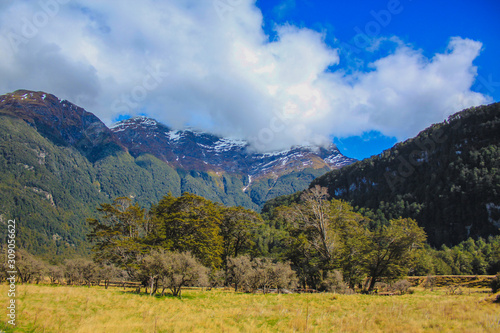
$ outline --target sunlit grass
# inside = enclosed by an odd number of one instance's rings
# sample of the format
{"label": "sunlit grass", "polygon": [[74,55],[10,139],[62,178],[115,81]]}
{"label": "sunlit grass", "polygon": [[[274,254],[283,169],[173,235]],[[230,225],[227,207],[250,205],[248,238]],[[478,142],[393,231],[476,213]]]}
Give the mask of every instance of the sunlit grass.
{"label": "sunlit grass", "polygon": [[[500,332],[500,305],[482,301],[489,295],[478,290],[466,290],[463,295],[446,295],[446,288],[432,292],[419,289],[412,295],[392,296],[314,294],[284,295],[241,294],[226,290],[184,290],[182,300],[171,296],[153,297],[126,292],[119,288],[105,289],[101,287],[85,287],[17,285],[17,331],[44,332],[448,332]],[[8,299],[6,284],[0,287],[0,304],[4,305],[5,318]]]}

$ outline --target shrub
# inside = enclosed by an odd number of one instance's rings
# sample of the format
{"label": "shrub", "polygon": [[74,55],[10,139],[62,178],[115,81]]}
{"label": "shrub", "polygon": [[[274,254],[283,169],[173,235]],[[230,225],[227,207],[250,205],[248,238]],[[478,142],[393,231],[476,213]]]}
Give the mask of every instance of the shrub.
{"label": "shrub", "polygon": [[199,261],[188,252],[180,253],[173,252],[168,254],[166,258],[166,268],[163,278],[163,286],[169,288],[174,296],[181,297],[181,291],[182,287],[195,285],[200,286],[208,286],[208,269],[202,265]]}
{"label": "shrub", "polygon": [[433,291],[436,283],[436,278],[430,275],[427,275],[426,279],[424,283],[424,287],[425,289],[429,289],[429,287],[431,291]]}
{"label": "shrub", "polygon": [[121,278],[124,276],[124,272],[120,269],[113,265],[104,265],[98,269],[98,273],[97,274],[99,279],[104,281],[105,289],[108,289],[109,284],[111,280],[117,278]]}
{"label": "shrub", "polygon": [[225,276],[225,272],[223,270],[213,269],[209,272],[208,279],[208,289],[210,289],[224,286],[225,280],[226,280]]}
{"label": "shrub", "polygon": [[21,283],[27,283],[31,281],[40,282],[44,276],[45,270],[45,264],[26,251],[21,249],[16,252],[16,268],[18,272],[18,278]]}
{"label": "shrub", "polygon": [[250,274],[252,269],[252,265],[251,260],[249,256],[240,256],[235,258],[229,258],[228,263],[228,280],[234,284],[235,292],[237,292],[240,288],[244,289],[248,286],[248,281],[250,278]]}
{"label": "shrub", "polygon": [[342,294],[350,294],[355,292],[347,286],[349,285],[344,282],[343,276],[342,272],[338,270],[331,271],[333,272],[328,272],[326,278],[321,282],[320,286],[320,290]]}
{"label": "shrub", "polygon": [[200,286],[208,286],[208,269],[202,265],[199,261],[188,252],[181,253],[177,252],[166,252],[162,250],[158,251],[152,251],[149,255],[145,256],[141,262],[138,275],[142,276],[142,281],[147,283],[150,288],[150,295],[154,294],[159,286],[163,286],[162,295],[166,288],[170,289],[173,295],[181,297],[182,287],[195,285]]}
{"label": "shrub", "polygon": [[271,264],[269,268],[268,268],[271,272],[271,286],[277,288],[279,292],[284,289],[291,289],[296,287],[298,281],[295,272],[291,268],[290,264],[286,263],[281,263],[279,262],[275,264]]}
{"label": "shrub", "polygon": [[86,283],[89,287],[98,280],[98,272],[97,265],[93,262],[88,260],[82,259],[75,259],[71,260],[65,260],[65,276],[68,284],[81,284]]}
{"label": "shrub", "polygon": [[389,285],[387,283],[383,282],[377,282],[376,284],[375,282],[374,290],[376,293],[381,292],[387,292],[389,289]]}
{"label": "shrub", "polygon": [[400,280],[392,284],[390,289],[394,292],[396,292],[402,295],[408,292],[410,287],[412,286],[410,282],[407,280]]}
{"label": "shrub", "polygon": [[47,273],[51,283],[54,284],[58,283],[61,284],[63,283],[64,275],[64,271],[62,267],[54,265],[51,265],[47,267]]}
{"label": "shrub", "polygon": [[242,290],[246,292],[254,292],[261,288],[265,294],[274,288],[279,291],[288,288],[295,288],[297,280],[295,273],[288,263],[273,263],[272,260],[265,258],[256,258],[252,260],[247,256],[242,256],[235,258],[230,258],[228,261],[229,280],[235,285],[235,291]]}
{"label": "shrub", "polygon": [[498,293],[496,292],[500,291],[500,273],[498,273],[495,278],[491,281],[491,286],[493,294],[494,293]]}

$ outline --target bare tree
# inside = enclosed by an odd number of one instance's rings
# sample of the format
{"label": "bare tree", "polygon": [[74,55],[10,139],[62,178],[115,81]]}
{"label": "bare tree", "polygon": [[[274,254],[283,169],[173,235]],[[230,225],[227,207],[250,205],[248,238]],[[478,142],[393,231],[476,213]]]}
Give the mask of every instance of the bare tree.
{"label": "bare tree", "polygon": [[45,266],[43,262],[39,260],[29,253],[23,249],[19,249],[16,253],[16,268],[18,272],[18,278],[21,283],[27,283],[33,280],[39,282],[43,276],[45,271]]}
{"label": "bare tree", "polygon": [[105,289],[108,289],[110,281],[113,279],[122,277],[124,273],[122,270],[113,265],[104,265],[98,269],[98,273],[99,279],[103,280],[105,287]]}
{"label": "bare tree", "polygon": [[272,271],[272,286],[277,288],[279,292],[284,289],[292,289],[296,287],[298,280],[296,274],[292,269],[289,263],[278,262],[271,267]]}
{"label": "bare tree", "polygon": [[81,259],[75,259],[71,260],[65,260],[65,275],[68,284],[87,284],[89,287],[98,280],[98,269],[97,265],[93,262],[89,260]]}
{"label": "bare tree", "polygon": [[259,289],[262,289],[263,293],[267,293],[270,289],[275,288],[279,290],[287,288],[291,288],[295,287],[297,279],[295,273],[288,263],[273,263],[271,259],[263,258],[256,258],[252,261],[247,255],[235,258],[229,258],[229,265],[230,279],[235,285],[235,290],[241,289],[247,292],[254,292]]}
{"label": "bare tree", "polygon": [[153,251],[148,255],[144,256],[141,261],[138,275],[141,280],[146,287],[146,293],[149,287],[150,292],[150,296],[156,293],[158,287],[158,283],[160,279],[162,279],[165,274],[167,266],[166,260],[167,254],[164,250],[157,251]]}
{"label": "bare tree", "polygon": [[64,277],[64,271],[62,267],[60,266],[55,265],[51,265],[47,267],[47,274],[49,278],[51,283],[54,284],[59,283],[59,284],[63,283]]}
{"label": "bare tree", "polygon": [[75,259],[71,260],[65,260],[64,267],[64,276],[66,279],[67,284],[72,285],[81,283],[82,279],[82,277],[79,263],[80,259]]}
{"label": "bare tree", "polygon": [[158,251],[153,251],[142,259],[140,269],[143,280],[147,281],[150,291],[150,296],[155,293],[160,285],[163,286],[162,295],[166,288],[170,289],[173,295],[181,297],[182,287],[193,285],[202,286],[208,286],[208,269],[202,265],[199,261],[188,252],[181,253],[177,252],[167,252],[160,250]]}
{"label": "bare tree", "polygon": [[92,283],[94,283],[98,284],[99,277],[98,272],[98,267],[95,263],[91,261],[86,260],[81,262],[82,266],[80,267],[83,280],[84,280],[88,287],[91,287]]}
{"label": "bare tree", "polygon": [[166,258],[166,270],[163,279],[164,286],[168,287],[172,292],[173,296],[181,297],[181,292],[183,287],[191,285],[204,286],[208,285],[208,269],[202,265],[199,261],[188,252],[180,253],[172,252]]}
{"label": "bare tree", "polygon": [[245,285],[248,279],[248,275],[252,269],[252,265],[251,260],[249,256],[241,256],[234,258],[229,258],[228,263],[229,281],[233,283],[235,287],[236,293],[240,287]]}
{"label": "bare tree", "polygon": [[343,273],[339,270],[333,270],[335,271],[328,272],[325,279],[321,283],[321,289],[331,292],[342,294],[355,293],[351,288],[350,290],[348,284],[344,280]]}

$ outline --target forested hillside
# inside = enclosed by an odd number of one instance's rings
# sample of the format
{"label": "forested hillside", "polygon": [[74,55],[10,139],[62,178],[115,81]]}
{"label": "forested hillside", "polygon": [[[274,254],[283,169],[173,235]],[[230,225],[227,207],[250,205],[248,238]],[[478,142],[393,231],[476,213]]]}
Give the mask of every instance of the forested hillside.
{"label": "forested hillside", "polygon": [[495,104],[468,109],[450,116],[447,121],[434,125],[423,131],[417,137],[399,144],[377,156],[356,163],[339,170],[335,170],[313,181],[311,187],[318,185],[327,187],[330,195],[346,200],[367,216],[384,223],[393,218],[406,217],[415,219],[425,230],[432,245],[439,246],[443,244],[454,245],[471,237],[494,235],[500,232],[500,104]]}

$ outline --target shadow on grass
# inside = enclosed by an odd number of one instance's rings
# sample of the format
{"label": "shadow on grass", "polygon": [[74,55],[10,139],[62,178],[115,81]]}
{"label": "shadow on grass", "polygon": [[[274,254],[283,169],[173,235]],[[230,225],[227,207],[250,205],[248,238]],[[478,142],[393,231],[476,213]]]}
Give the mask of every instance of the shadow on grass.
{"label": "shadow on grass", "polygon": [[11,332],[15,332],[14,328],[12,325],[5,323],[7,322],[1,321],[0,322],[0,332],[11,333]]}
{"label": "shadow on grass", "polygon": [[151,295],[148,293],[144,292],[138,293],[135,291],[119,291],[120,294],[127,295],[134,295],[142,297],[152,298],[159,299],[171,299],[186,300],[190,300],[206,298],[206,296],[202,295],[189,295],[182,294],[181,297],[177,296],[173,296],[170,292],[166,292],[164,296],[159,293],[153,294],[155,295]]}

